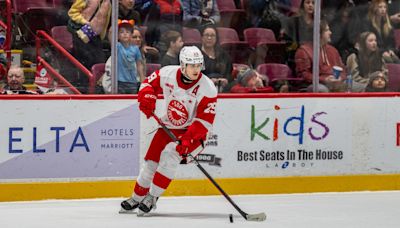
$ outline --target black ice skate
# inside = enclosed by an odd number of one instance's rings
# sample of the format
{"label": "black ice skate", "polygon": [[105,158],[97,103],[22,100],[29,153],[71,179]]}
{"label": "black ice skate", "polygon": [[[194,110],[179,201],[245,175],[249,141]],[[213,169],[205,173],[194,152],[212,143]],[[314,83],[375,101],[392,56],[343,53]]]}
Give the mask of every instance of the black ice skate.
{"label": "black ice skate", "polygon": [[133,210],[137,208],[139,206],[139,202],[133,199],[133,197],[130,198],[121,202],[121,209],[119,213],[133,213]]}
{"label": "black ice skate", "polygon": [[136,215],[141,216],[142,216],[147,213],[149,213],[153,208],[155,211],[156,207],[156,203],[158,199],[158,197],[155,197],[149,194],[147,194],[145,198],[141,201],[138,207],[139,207],[138,214]]}

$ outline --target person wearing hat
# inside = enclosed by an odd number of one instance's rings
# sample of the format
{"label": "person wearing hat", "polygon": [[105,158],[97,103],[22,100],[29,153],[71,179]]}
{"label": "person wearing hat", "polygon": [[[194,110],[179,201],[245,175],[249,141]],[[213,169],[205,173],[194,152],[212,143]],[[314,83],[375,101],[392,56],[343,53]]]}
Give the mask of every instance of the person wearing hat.
{"label": "person wearing hat", "polygon": [[[138,90],[139,83],[145,79],[143,59],[140,51],[138,46],[134,45],[131,40],[133,31],[134,21],[132,20],[119,20],[118,25],[118,33],[117,54],[118,62],[117,66],[118,72],[118,93],[123,94],[136,94]],[[111,93],[111,56],[106,63],[105,76],[102,81],[104,89],[106,93]]]}
{"label": "person wearing hat", "polygon": [[387,92],[388,90],[388,81],[384,73],[385,72],[379,71],[375,71],[377,72],[373,72],[370,76],[369,81],[365,90],[365,92]]}
{"label": "person wearing hat", "polygon": [[270,86],[268,86],[268,79],[266,76],[259,74],[256,70],[249,68],[242,68],[238,73],[235,85],[234,84],[230,90],[230,92],[235,93],[269,93],[274,92],[274,89]]}

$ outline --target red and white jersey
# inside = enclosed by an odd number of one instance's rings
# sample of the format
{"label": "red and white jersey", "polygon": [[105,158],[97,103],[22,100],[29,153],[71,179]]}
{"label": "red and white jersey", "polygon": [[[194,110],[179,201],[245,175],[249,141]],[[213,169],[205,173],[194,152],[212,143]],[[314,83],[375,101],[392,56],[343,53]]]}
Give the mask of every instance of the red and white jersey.
{"label": "red and white jersey", "polygon": [[209,78],[201,74],[198,79],[190,84],[184,84],[181,79],[182,74],[179,66],[172,65],[170,66],[166,66],[147,77],[140,87],[139,96],[144,93],[158,94],[162,93],[164,95],[165,107],[162,111],[162,115],[161,119],[168,128],[175,129],[184,129],[189,127],[196,121],[200,122],[208,131],[211,129],[216,113],[217,91],[215,86]]}

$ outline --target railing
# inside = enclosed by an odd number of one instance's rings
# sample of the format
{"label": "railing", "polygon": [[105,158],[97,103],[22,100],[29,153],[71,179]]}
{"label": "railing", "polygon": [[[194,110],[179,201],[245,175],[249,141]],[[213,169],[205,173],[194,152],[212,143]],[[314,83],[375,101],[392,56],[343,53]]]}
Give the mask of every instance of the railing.
{"label": "railing", "polygon": [[[76,67],[88,77],[89,83],[88,93],[91,94],[95,93],[96,79],[94,75],[74,57],[49,35],[46,32],[42,30],[38,30],[36,36],[36,54],[38,63],[40,62],[46,64],[46,68],[50,70],[52,72],[56,72],[54,68],[42,58],[40,58],[41,41],[42,39],[46,40],[52,45]],[[53,75],[57,77],[61,77],[65,80],[66,80],[61,74],[57,73],[59,75],[53,74]],[[69,83],[68,84],[73,87],[69,87],[77,89]]]}
{"label": "railing", "polygon": [[50,72],[50,74],[57,78],[63,85],[67,86],[70,90],[76,94],[81,94],[79,90],[71,84],[59,73],[48,63],[44,59],[39,56],[37,56],[38,65],[41,64]]}
{"label": "railing", "polygon": [[11,63],[11,32],[12,27],[11,25],[12,23],[11,0],[7,0],[5,1],[6,7],[6,23],[5,23],[2,21],[0,21],[0,26],[4,28],[6,31],[6,38],[4,48],[4,52],[6,53],[7,59],[7,67],[10,67]]}

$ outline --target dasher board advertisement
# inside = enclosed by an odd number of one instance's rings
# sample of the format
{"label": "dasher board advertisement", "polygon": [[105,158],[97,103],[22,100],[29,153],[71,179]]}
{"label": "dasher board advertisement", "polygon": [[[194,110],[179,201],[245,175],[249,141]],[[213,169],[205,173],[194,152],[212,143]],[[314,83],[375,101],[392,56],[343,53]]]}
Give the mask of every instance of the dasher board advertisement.
{"label": "dasher board advertisement", "polygon": [[0,182],[19,181],[43,181],[81,179],[87,180],[96,179],[124,179],[138,175],[139,167],[139,140],[140,118],[137,101],[133,99],[113,100],[88,99],[72,100],[2,100],[2,112],[0,112]]}
{"label": "dasher board advertisement", "polygon": [[[213,131],[210,135],[205,149],[199,159],[212,174],[217,177],[260,177],[283,176],[307,176],[400,173],[400,149],[399,144],[400,124],[400,111],[399,98],[393,97],[365,97],[361,98],[343,97],[316,97],[298,98],[280,98],[218,99],[217,114]],[[177,173],[177,178],[203,178],[202,173],[193,165],[181,165]],[[154,130],[154,125],[143,132],[148,133]],[[151,121],[146,121],[142,124],[148,125]]]}

